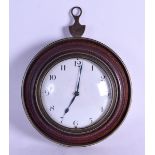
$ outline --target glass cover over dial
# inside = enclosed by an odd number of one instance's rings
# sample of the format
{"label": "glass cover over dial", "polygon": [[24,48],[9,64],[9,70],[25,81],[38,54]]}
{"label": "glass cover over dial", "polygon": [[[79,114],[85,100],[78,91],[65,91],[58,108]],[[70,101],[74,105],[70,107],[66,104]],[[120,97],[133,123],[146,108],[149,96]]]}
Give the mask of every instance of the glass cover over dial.
{"label": "glass cover over dial", "polygon": [[61,125],[70,128],[84,128],[89,126],[95,123],[105,115],[109,108],[111,103],[112,97],[112,90],[109,77],[103,69],[95,63],[91,61],[86,59],[76,58],[69,58],[71,59],[64,60],[58,63],[47,72],[42,82],[41,87],[41,98],[43,106],[46,112],[52,120]]}

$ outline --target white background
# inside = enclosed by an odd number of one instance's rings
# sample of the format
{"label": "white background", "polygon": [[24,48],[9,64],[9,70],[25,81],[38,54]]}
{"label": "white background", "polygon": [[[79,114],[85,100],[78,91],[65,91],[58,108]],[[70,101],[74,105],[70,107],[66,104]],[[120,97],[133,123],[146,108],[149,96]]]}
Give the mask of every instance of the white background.
{"label": "white background", "polygon": [[[82,154],[80,155],[91,154],[122,155],[138,155],[136,154],[144,155],[144,2],[141,0],[116,0],[118,1],[110,0],[109,1],[101,0],[91,1],[79,0],[75,2],[71,0],[60,0],[54,1],[48,0],[44,1],[40,0],[24,0],[20,1],[16,0],[10,0],[10,155],[20,155],[18,154],[26,155],[32,153],[36,155],[46,154],[47,155],[53,154],[57,155],[62,154]],[[111,47],[124,61],[129,71],[132,82],[132,103],[128,114],[122,126],[112,135],[100,143],[93,146],[83,148],[77,147],[64,147],[49,141],[37,132],[32,126],[27,119],[22,106],[21,95],[21,84],[23,75],[28,64],[33,57],[42,47],[55,40],[67,37],[66,27],[71,23],[70,17],[68,13],[71,7],[76,5],[79,5],[83,10],[83,14],[81,18],[81,23],[87,25],[85,36],[101,41]]]}

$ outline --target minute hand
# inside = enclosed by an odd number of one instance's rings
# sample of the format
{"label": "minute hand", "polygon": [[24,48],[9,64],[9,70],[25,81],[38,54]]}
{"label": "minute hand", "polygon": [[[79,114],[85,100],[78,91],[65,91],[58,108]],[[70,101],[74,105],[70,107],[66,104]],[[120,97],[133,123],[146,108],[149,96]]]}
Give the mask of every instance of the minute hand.
{"label": "minute hand", "polygon": [[[77,96],[79,96],[79,92],[78,92],[80,84],[81,73],[82,71],[82,67],[83,63],[80,67],[79,73],[78,80],[75,92],[74,91],[74,95],[71,101],[70,102],[69,106],[65,109],[64,114],[65,115],[67,113],[68,113],[70,107],[74,101]],[[64,117],[65,116],[63,116],[63,117]]]}
{"label": "minute hand", "polygon": [[79,90],[80,83],[81,75],[83,64],[80,66],[80,71],[77,84],[76,91],[74,92],[78,92]]}

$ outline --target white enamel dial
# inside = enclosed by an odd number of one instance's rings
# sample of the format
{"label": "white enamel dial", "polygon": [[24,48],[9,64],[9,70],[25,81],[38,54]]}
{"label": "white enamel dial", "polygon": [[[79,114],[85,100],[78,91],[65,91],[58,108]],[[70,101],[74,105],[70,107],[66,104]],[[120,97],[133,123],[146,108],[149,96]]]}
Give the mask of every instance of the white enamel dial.
{"label": "white enamel dial", "polygon": [[92,62],[88,60],[84,59],[71,58],[71,59],[64,60],[57,64],[52,68],[48,71],[43,80],[41,87],[41,97],[43,106],[48,115],[56,122],[61,125],[70,128],[82,128],[87,127],[93,124],[101,118],[102,118],[108,109],[111,103],[111,99],[112,93],[110,81],[106,73],[99,66]]}

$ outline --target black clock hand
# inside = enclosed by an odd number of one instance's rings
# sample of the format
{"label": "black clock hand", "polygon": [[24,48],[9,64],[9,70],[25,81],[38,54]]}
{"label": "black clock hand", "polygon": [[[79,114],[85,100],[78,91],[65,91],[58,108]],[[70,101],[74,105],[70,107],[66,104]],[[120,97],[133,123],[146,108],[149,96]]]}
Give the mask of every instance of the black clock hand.
{"label": "black clock hand", "polygon": [[69,105],[65,110],[64,115],[67,113],[68,113],[70,107],[74,101],[77,96],[79,96],[79,89],[81,76],[82,69],[83,63],[80,67],[79,72],[78,80],[76,88],[76,90],[72,99]]}
{"label": "black clock hand", "polygon": [[68,113],[70,107],[74,101],[77,96],[79,96],[79,93],[74,93],[74,96],[70,102],[69,106],[65,109],[64,116],[67,112]]}
{"label": "black clock hand", "polygon": [[80,83],[81,75],[83,64],[82,62],[82,66],[81,64],[79,74],[77,85],[75,93],[76,92],[80,91],[79,90]]}

